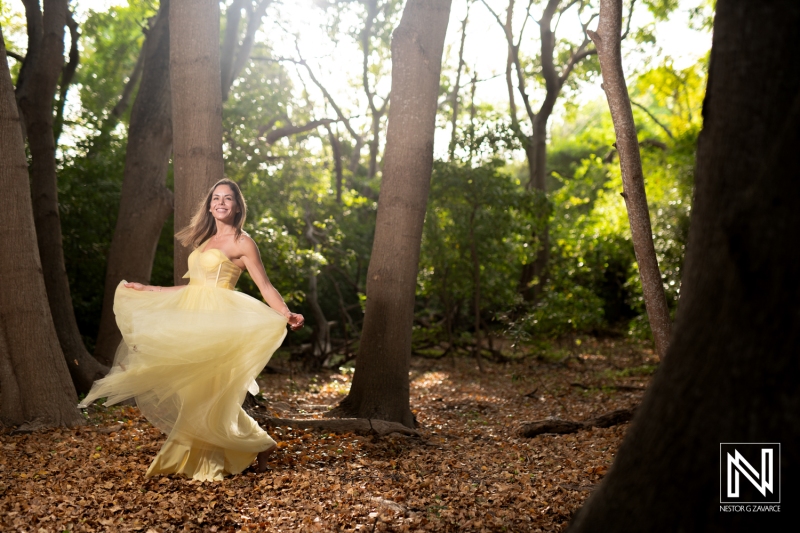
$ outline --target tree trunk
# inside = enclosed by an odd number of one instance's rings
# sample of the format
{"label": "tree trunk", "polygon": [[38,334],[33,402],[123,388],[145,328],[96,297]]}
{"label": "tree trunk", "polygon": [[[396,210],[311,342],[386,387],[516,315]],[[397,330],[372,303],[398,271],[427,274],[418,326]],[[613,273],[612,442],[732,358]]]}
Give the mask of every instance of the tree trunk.
{"label": "tree trunk", "polygon": [[602,1],[600,15],[597,33],[590,32],[598,52],[603,79],[603,87],[607,97],[616,135],[616,147],[618,151],[623,183],[623,192],[631,228],[632,239],[642,285],[645,304],[658,355],[663,358],[666,354],[669,343],[671,323],[662,281],[654,246],[636,128],[623,71],[621,53],[622,0]]}
{"label": "tree trunk", "polygon": [[[725,532],[781,530],[777,521],[797,500],[797,480],[800,468],[800,357],[800,249],[790,241],[800,230],[800,177],[795,152],[800,143],[800,70],[792,67],[800,53],[797,29],[800,25],[800,4],[794,0],[720,0],[717,5],[704,114],[704,128],[698,146],[695,196],[680,304],[670,348],[649,388],[607,477],[575,518],[570,531],[660,532],[689,531]],[[720,443],[781,443],[780,470],[773,474],[782,485],[783,513],[723,512],[720,508]]]}
{"label": "tree trunk", "polygon": [[[314,320],[314,326],[311,338],[312,350],[309,368],[316,370],[323,366],[326,357],[331,353],[330,332],[330,327],[318,300],[318,267],[316,263],[309,266],[309,288],[306,300],[311,309]],[[305,235],[316,256],[320,251],[320,243],[315,234],[311,212],[306,211],[305,216],[306,228]]]}
{"label": "tree trunk", "polygon": [[29,41],[37,53],[26,58],[24,83],[17,90],[17,101],[25,122],[31,161],[30,167],[31,193],[37,241],[51,314],[66,362],[76,388],[80,392],[88,391],[94,380],[103,376],[108,370],[90,355],[84,346],[75,318],[64,259],[58,200],[55,152],[53,107],[56,89],[64,61],[64,28],[68,12],[66,0],[45,0],[43,13],[37,0],[25,0],[28,23],[35,21],[29,34]]}
{"label": "tree trunk", "polygon": [[121,280],[149,283],[157,245],[164,223],[172,212],[173,195],[166,185],[172,141],[171,99],[169,69],[169,0],[161,0],[159,12],[148,31],[141,54],[144,58],[142,80],[132,108],[119,212],[109,253],[106,273],[103,306],[95,355],[109,365],[121,340],[113,311],[115,289]]}
{"label": "tree trunk", "polygon": [[[519,283],[519,291],[525,301],[535,301],[540,297],[547,279],[547,270],[550,254],[548,210],[544,209],[536,216],[539,220],[536,229],[532,232],[530,242],[532,251],[536,252],[532,262],[523,265]],[[546,192],[546,180],[547,124],[558,93],[551,94],[546,97],[546,101],[539,113],[532,119],[533,129],[532,135],[527,139],[526,156],[528,162],[529,178],[526,188],[536,190],[544,196]]]}
{"label": "tree trunk", "polygon": [[334,415],[389,420],[413,427],[415,423],[409,404],[409,373],[415,292],[423,224],[432,170],[434,134],[443,47],[451,4],[451,0],[409,0],[392,38],[392,105],[389,111],[384,167],[372,254],[367,277],[367,304],[356,369],[350,393],[334,411]]}
{"label": "tree trunk", "polygon": [[48,426],[75,426],[83,423],[83,419],[76,407],[77,399],[50,312],[35,233],[25,151],[21,125],[7,61],[3,35],[0,27],[0,160],[0,185],[6,197],[6,204],[0,212],[0,225],[3,229],[3,252],[0,256],[0,425],[18,425],[25,431]]}
{"label": "tree trunk", "polygon": [[481,293],[480,272],[480,264],[477,252],[477,245],[474,232],[476,215],[478,210],[478,206],[474,206],[470,216],[469,227],[470,249],[470,257],[472,264],[473,290],[473,312],[475,335],[475,346],[474,353],[479,368],[483,370],[481,355],[481,317],[480,310]]}
{"label": "tree trunk", "polygon": [[[223,177],[221,80],[219,40],[220,24],[219,2],[215,0],[170,0],[170,74],[173,120],[175,229],[179,230],[189,224],[193,214],[211,186]],[[191,251],[176,241],[174,251],[174,285],[187,283],[182,277],[186,273],[188,256]]]}

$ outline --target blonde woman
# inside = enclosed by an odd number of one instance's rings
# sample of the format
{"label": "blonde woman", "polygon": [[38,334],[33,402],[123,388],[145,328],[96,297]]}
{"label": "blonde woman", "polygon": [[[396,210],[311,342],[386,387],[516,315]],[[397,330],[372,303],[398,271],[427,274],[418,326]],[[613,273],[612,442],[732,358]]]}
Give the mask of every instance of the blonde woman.
{"label": "blonde woman", "polygon": [[[267,457],[277,444],[241,407],[247,391],[259,392],[254,380],[286,336],[287,323],[293,331],[304,326],[304,317],[290,311],[280,294],[269,281],[255,243],[242,229],[246,214],[246,205],[238,184],[224,178],[212,187],[188,226],[175,235],[183,245],[195,247],[188,260],[187,286],[163,287],[121,282],[115,293],[114,313],[123,338],[108,376],[96,382],[80,407],[86,407],[98,398],[107,397],[106,406],[134,397],[143,415],[167,435],[167,439],[148,469],[146,476],[174,473],[199,480],[218,480],[229,474],[239,473],[258,459],[257,471],[265,470]],[[243,271],[248,271],[268,305],[232,289]]]}

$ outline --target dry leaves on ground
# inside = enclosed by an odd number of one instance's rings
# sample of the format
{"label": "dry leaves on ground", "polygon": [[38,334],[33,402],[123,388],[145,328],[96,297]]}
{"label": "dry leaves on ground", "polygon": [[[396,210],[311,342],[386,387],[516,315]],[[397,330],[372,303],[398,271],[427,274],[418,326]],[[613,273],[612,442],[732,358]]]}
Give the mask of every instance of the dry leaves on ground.
{"label": "dry leaves on ground", "polygon": [[[327,433],[288,427],[270,428],[279,445],[268,472],[259,475],[250,470],[217,483],[203,483],[172,476],[144,480],[144,473],[164,439],[133,407],[91,408],[88,427],[0,435],[0,530],[7,531],[561,531],[606,472],[628,424],[567,435],[543,435],[529,440],[518,436],[520,422],[553,417],[582,420],[611,410],[636,406],[655,364],[652,352],[626,342],[588,340],[570,357],[557,363],[529,358],[517,363],[485,364],[481,373],[472,359],[430,360],[415,358],[412,365],[411,402],[420,425],[421,438]],[[345,395],[351,378],[348,374],[331,373],[312,375],[266,375],[260,378],[269,416],[316,418]]]}

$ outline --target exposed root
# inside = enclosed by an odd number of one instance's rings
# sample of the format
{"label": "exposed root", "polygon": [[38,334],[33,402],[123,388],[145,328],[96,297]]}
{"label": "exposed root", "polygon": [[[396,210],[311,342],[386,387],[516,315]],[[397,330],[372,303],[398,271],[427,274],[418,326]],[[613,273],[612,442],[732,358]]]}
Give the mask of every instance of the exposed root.
{"label": "exposed root", "polygon": [[383,436],[393,433],[416,437],[421,437],[418,432],[399,423],[374,419],[352,418],[336,419],[306,420],[275,418],[263,418],[263,423],[272,426],[286,426],[330,431],[340,433],[350,432]]}
{"label": "exposed root", "polygon": [[524,423],[519,431],[521,436],[531,438],[546,433],[565,434],[574,433],[584,429],[595,427],[605,428],[631,421],[634,413],[634,409],[620,409],[583,421],[574,421],[558,419],[548,419]]}

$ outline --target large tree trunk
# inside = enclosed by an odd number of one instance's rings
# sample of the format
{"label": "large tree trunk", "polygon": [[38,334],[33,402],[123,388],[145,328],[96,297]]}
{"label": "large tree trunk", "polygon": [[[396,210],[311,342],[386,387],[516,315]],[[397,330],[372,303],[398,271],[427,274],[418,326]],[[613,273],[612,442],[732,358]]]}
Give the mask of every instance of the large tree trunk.
{"label": "large tree trunk", "polygon": [[[175,230],[186,227],[198,205],[212,185],[223,177],[222,130],[222,107],[219,39],[220,27],[219,0],[170,0],[170,76],[172,92],[175,208]],[[174,251],[174,281],[177,286],[186,282],[182,277],[187,269],[189,250],[176,241]]]}
{"label": "large tree trunk", "polygon": [[113,304],[116,286],[123,280],[149,283],[157,244],[164,224],[172,212],[173,193],[165,186],[172,146],[171,98],[169,78],[169,0],[162,0],[158,14],[147,33],[141,54],[143,58],[142,80],[131,113],[126,159],[119,212],[108,258],[105,282],[103,307],[95,354],[100,359],[110,364],[121,339],[113,311]]}
{"label": "large tree trunk", "polygon": [[30,26],[29,45],[36,53],[26,56],[25,74],[17,91],[17,101],[24,118],[31,158],[30,174],[34,221],[49,305],[62,350],[77,390],[88,391],[93,381],[104,375],[108,370],[90,355],[84,346],[75,318],[64,259],[58,202],[54,132],[54,97],[64,61],[64,28],[68,13],[66,0],[45,0],[43,14],[37,0],[25,0],[26,14]]}
{"label": "large tree trunk", "polygon": [[416,282],[423,224],[432,170],[434,133],[443,46],[451,4],[451,0],[409,0],[392,38],[392,105],[389,111],[386,151],[373,248],[368,272],[366,313],[354,377],[350,393],[335,410],[335,415],[374,418],[398,422],[410,427],[415,423],[409,404],[409,371]]}
{"label": "large tree trunk", "polygon": [[613,121],[623,183],[623,193],[628,213],[634,250],[637,260],[645,304],[658,355],[663,358],[666,354],[669,343],[671,324],[660,271],[652,237],[652,230],[646,196],[637,132],[623,71],[621,54],[622,0],[605,1],[601,2],[600,18],[597,33],[590,33],[597,49],[602,71],[603,83]]}
{"label": "large tree trunk", "polygon": [[[800,179],[795,152],[800,143],[800,69],[791,68],[800,54],[800,4],[794,0],[720,0],[717,4],[707,92],[704,104],[704,127],[698,146],[695,196],[680,304],[670,348],[640,407],[607,477],[573,521],[572,532],[767,531],[785,529],[773,523],[797,501],[797,479],[800,468],[800,312],[800,249],[790,241],[800,230]],[[782,513],[721,512],[720,505],[720,443],[781,443],[780,470]]]}
{"label": "large tree trunk", "polygon": [[4,207],[0,212],[0,225],[3,229],[3,252],[0,256],[0,424],[21,426],[28,430],[46,426],[73,426],[83,423],[83,419],[76,407],[77,399],[64,358],[50,313],[35,233],[24,144],[21,125],[7,61],[3,35],[0,27],[0,160],[0,184],[6,199]]}

